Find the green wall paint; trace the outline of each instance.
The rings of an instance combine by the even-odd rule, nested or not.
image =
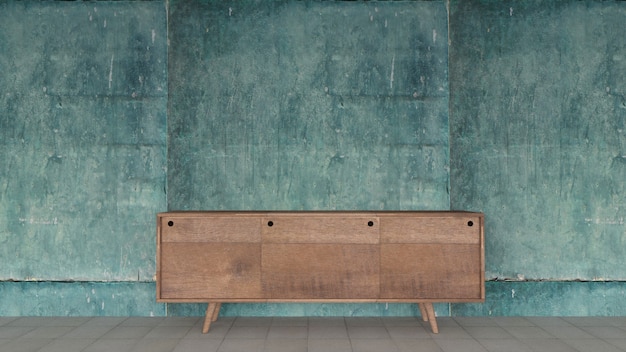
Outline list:
[[[621,33],[626,19],[626,3],[622,2],[458,1],[451,6],[450,24],[451,148],[451,204],[453,208],[465,208],[486,212],[486,258],[488,278],[555,280],[626,280],[625,252],[626,246],[626,37]]]
[[[626,230],[624,205],[626,172],[626,43],[621,31],[626,18],[626,3],[591,1],[450,1],[395,2],[205,1],[135,2],[0,2],[0,315],[203,315],[204,304],[160,304],[155,302],[155,213],[169,209],[461,209],[486,212],[487,277],[520,281],[489,281],[486,304],[438,304],[437,315],[626,315],[626,269],[623,264]],[[222,314],[258,316],[417,315],[414,305],[394,304],[226,304]]]

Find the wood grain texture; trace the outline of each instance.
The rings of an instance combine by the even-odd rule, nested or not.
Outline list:
[[[481,251],[479,245],[457,244],[381,244],[381,266],[380,273],[381,283],[380,287],[382,299],[389,298],[438,299],[444,301],[453,302],[480,300],[482,292],[481,288],[484,283],[480,281],[481,273]]]
[[[379,247],[375,245],[353,244],[263,244],[262,273],[262,285],[264,294],[273,299],[335,299],[360,298],[375,299],[379,297]]]
[[[220,216],[206,216],[204,217],[192,216],[183,217],[167,215],[161,218],[162,242],[234,242],[257,243],[261,242],[260,231],[260,218],[253,216]]]
[[[211,323],[214,321],[213,318],[215,315],[215,311],[219,309],[218,308],[219,303],[211,302],[209,302],[205,313],[205,317],[203,322],[202,333],[205,334],[210,330]]]
[[[303,214],[294,216],[277,215],[265,217],[262,222],[262,235],[264,243],[367,243],[372,244],[379,243],[379,220],[375,215],[368,216],[345,214],[336,215],[328,214],[310,215]]]
[[[393,216],[381,218],[380,230],[382,243],[459,243],[476,244],[480,242],[479,232],[481,227],[481,217],[471,214],[460,214],[460,216],[448,216],[444,215],[423,217]]]
[[[215,299],[262,298],[260,286],[261,271],[260,244],[230,243],[162,243],[161,248],[161,273],[160,298],[165,299],[201,299],[208,300]]]
[[[157,283],[159,301],[317,301],[342,301],[346,300],[405,302],[467,302],[484,300],[484,272],[483,215],[479,213],[459,212],[173,212],[159,214],[157,254],[158,262]]]

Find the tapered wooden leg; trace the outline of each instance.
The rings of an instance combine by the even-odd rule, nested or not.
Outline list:
[[[433,305],[432,303],[425,303],[424,305],[432,331],[436,334],[438,333],[438,328],[437,324],[434,310]]]
[[[218,304],[219,303],[210,302],[207,307],[207,309],[205,314],[204,325],[203,323],[202,333],[205,334],[209,331],[211,323],[213,320],[213,316]]]
[[[424,320],[422,321],[428,321],[428,317],[424,303],[418,303],[418,305],[422,319]]]
[[[211,321],[213,322],[217,320],[218,318],[221,307],[221,303],[219,301],[217,304],[216,302],[216,307],[213,314]]]

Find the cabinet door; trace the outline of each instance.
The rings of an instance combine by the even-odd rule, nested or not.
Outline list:
[[[448,301],[481,300],[482,290],[480,258],[480,250],[478,245],[422,244],[408,243],[404,244],[381,244],[381,299],[432,299]]]
[[[158,298],[165,301],[170,300],[204,301],[212,299],[262,299],[260,266],[261,260],[260,217],[228,216],[216,216],[208,214],[204,216],[179,216],[166,215],[160,219],[159,268],[158,282],[159,289]]]
[[[363,216],[350,216],[326,214],[308,214],[291,216],[274,216],[264,219],[262,229],[263,244],[262,249],[262,288],[265,295],[273,299],[377,299],[379,294],[379,273],[380,255],[378,225],[378,218]]]
[[[260,287],[260,244],[232,243],[213,243],[171,242],[162,244],[161,255],[161,280],[160,287],[161,299],[181,299],[205,301],[211,299],[262,299]]]
[[[461,214],[435,215],[434,216],[398,217],[381,218],[381,299],[427,299],[451,301],[475,301],[484,299],[484,275],[482,233],[482,217],[472,214]]]

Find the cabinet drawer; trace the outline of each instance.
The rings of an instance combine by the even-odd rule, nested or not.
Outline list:
[[[270,216],[264,218],[262,222],[262,237],[264,243],[353,243],[374,244],[379,243],[379,222],[377,217],[371,216],[361,216],[357,217],[349,216],[283,216],[278,215],[274,217]]]
[[[454,216],[448,217],[444,216],[430,217],[381,217],[380,222],[381,243],[438,243],[477,244],[481,242],[482,230],[482,217],[471,214],[465,216]]]
[[[161,242],[221,242],[260,243],[261,239],[260,234],[260,221],[261,217],[239,216],[215,216],[193,217],[169,216],[165,215],[160,218]]]

